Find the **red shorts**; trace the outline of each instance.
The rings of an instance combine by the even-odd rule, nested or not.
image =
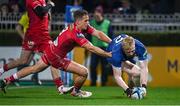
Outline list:
[[[58,69],[65,70],[66,70],[71,61],[72,60],[70,60],[66,58],[61,58],[56,56],[52,53],[48,52],[48,53],[45,52],[41,57],[41,58],[45,64],[50,65]]]
[[[49,46],[50,43],[52,43],[51,39],[48,33],[38,33],[40,34],[36,33],[32,34],[29,33],[25,35],[25,38],[23,42],[22,47],[23,50],[27,50],[37,52],[41,52],[43,53],[47,46]]]

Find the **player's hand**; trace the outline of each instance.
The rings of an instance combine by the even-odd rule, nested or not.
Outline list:
[[[53,8],[55,6],[54,2],[53,2],[50,0],[48,0],[47,4],[50,4]]]
[[[112,52],[107,52],[107,57],[112,57]]]
[[[130,98],[132,94],[132,89],[128,88],[124,91],[129,98]]]

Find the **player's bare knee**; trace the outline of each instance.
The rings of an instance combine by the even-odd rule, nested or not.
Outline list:
[[[83,77],[87,77],[88,76],[88,72],[86,70],[83,74]]]
[[[88,75],[88,69],[84,67],[82,69],[82,75],[83,77],[87,77]]]

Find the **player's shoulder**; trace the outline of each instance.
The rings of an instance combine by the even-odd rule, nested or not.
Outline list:
[[[142,51],[146,51],[146,48],[144,44],[140,41],[136,39],[135,40],[135,45],[137,50]]]
[[[145,46],[142,42],[137,39],[135,39],[135,42],[136,46],[142,47],[146,47]]]

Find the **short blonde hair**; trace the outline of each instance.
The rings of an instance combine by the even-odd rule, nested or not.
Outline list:
[[[122,40],[122,45],[123,49],[130,49],[135,47],[135,42],[133,37],[129,36],[125,38]]]

